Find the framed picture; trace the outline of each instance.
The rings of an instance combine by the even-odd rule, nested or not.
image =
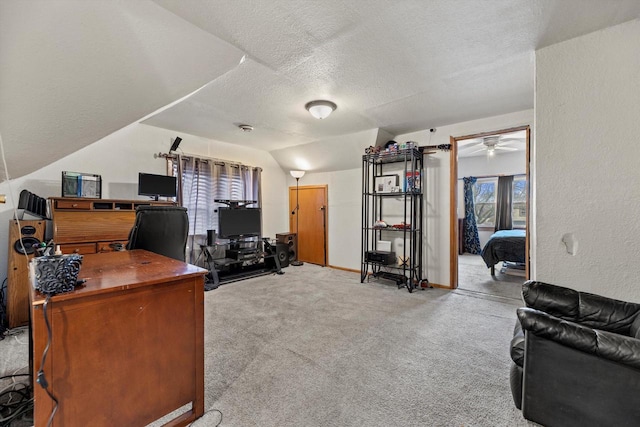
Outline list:
[[[399,175],[382,175],[374,177],[374,192],[381,193],[388,193],[392,192],[394,187],[398,186]]]
[[[101,198],[101,175],[63,171],[62,174],[62,197],[73,197],[94,198],[98,199]]]

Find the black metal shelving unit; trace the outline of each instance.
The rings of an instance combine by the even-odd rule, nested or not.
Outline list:
[[[406,287],[410,293],[417,287],[428,287],[428,281],[423,276],[422,266],[423,250],[423,202],[424,174],[423,153],[420,148],[415,147],[388,152],[373,153],[363,155],[362,178],[362,230],[361,253],[361,282],[369,281],[371,277],[394,281],[398,287]],[[395,251],[381,251],[377,244],[384,238],[402,242],[402,247]],[[394,188],[375,188],[381,177],[398,175],[398,185]],[[393,218],[391,222],[400,221],[395,223],[387,223],[388,227],[381,227],[379,222],[386,219]],[[396,258],[392,264],[389,258],[395,258],[388,252],[395,252]],[[372,258],[385,257],[383,261]],[[375,252],[376,257],[372,256],[371,252]]]

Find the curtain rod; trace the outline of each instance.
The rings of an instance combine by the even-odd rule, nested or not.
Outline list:
[[[522,176],[526,176],[526,173],[521,173],[519,174],[514,174],[510,175],[502,174],[489,175],[475,176],[471,176],[479,179],[490,178],[505,176],[515,176],[513,177]],[[460,177],[462,178],[458,178],[458,180],[462,180],[464,177]]]
[[[262,170],[262,168],[245,164],[238,162],[227,160],[197,155],[185,153],[180,155],[181,157],[191,159],[197,159],[207,161],[213,161],[214,163],[229,164],[233,166],[240,166],[249,168]],[[154,158],[165,158],[176,159],[178,155],[167,153],[161,153],[154,154]]]

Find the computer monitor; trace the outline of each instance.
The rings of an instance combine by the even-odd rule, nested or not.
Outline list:
[[[177,197],[177,179],[173,176],[160,175],[145,173],[139,173],[138,186],[138,194],[141,195],[154,197],[158,201],[159,196],[166,197]]]

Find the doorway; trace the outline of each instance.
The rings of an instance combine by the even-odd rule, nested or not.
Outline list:
[[[308,185],[310,186],[289,187],[289,226],[290,232],[297,233],[298,260],[327,267],[328,259],[328,186],[324,185]],[[296,200],[300,208],[296,211]]]
[[[451,255],[450,287],[501,296],[519,298],[521,285],[529,276],[529,198],[530,178],[529,174],[530,126],[521,126],[497,131],[450,138],[452,146],[451,166]],[[501,261],[495,265],[494,274],[479,253],[486,248],[491,248],[486,244],[494,235],[495,229],[514,228],[500,234],[517,235],[520,242],[517,247],[521,252],[517,255],[507,255],[507,259],[514,257],[523,262]],[[495,214],[505,203],[499,203],[496,197],[499,182],[511,182],[507,205],[511,219],[508,226],[498,225],[500,214]],[[465,204],[463,177],[467,177],[466,182],[473,205]],[[462,239],[465,228],[476,229],[475,239]],[[473,210],[473,224],[464,220],[466,210]]]

